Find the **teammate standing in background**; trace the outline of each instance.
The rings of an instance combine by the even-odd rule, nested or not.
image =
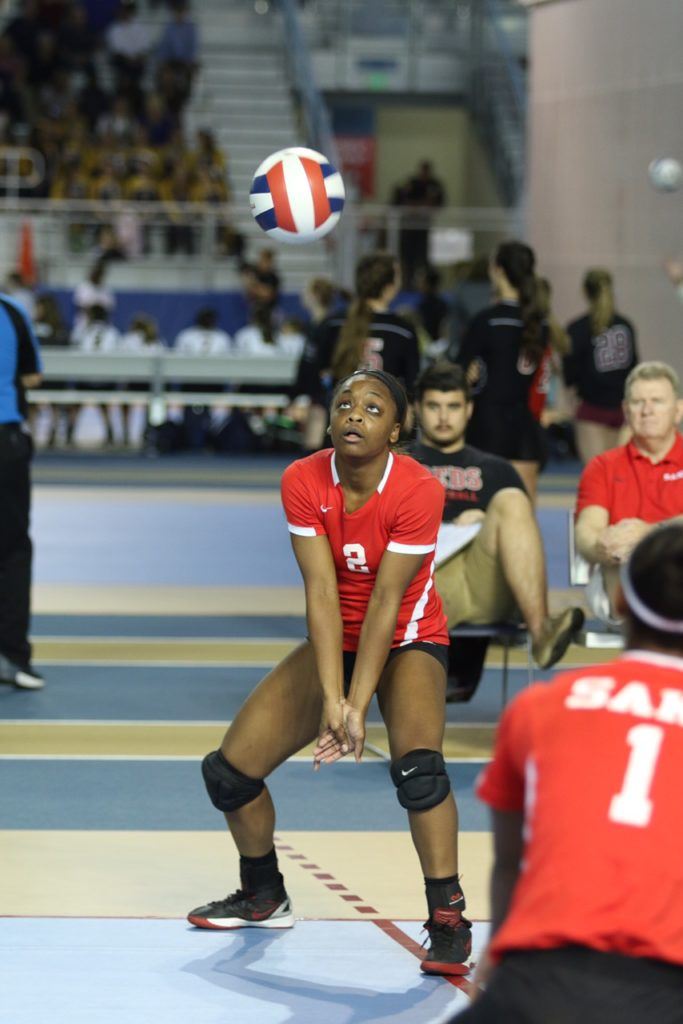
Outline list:
[[[228,730],[220,748],[203,759],[203,775],[212,803],[224,813],[240,855],[241,890],[190,912],[189,921],[200,928],[289,927],[295,922],[274,849],[274,806],[263,779],[316,736],[315,767],[328,764],[351,752],[360,760],[363,751],[367,710],[375,692],[388,732],[392,761],[391,774],[400,804],[408,811],[411,832],[425,878],[431,946],[421,966],[429,974],[462,974],[471,948],[471,925],[462,915],[466,903],[458,879],[457,849],[458,817],[442,752],[448,636],[441,601],[433,585],[434,550],[444,502],[444,490],[428,471],[410,458],[393,452],[407,413],[407,397],[396,379],[380,371],[359,371],[341,382],[333,395],[330,430],[333,447],[292,463],[282,477],[282,496],[293,548],[304,580],[309,638],[269,673],[244,704]]]
[[[586,271],[583,282],[583,289],[589,308],[589,313],[568,324],[567,329],[571,342],[570,352],[563,359],[563,372],[566,386],[575,389],[579,403],[576,412],[576,443],[582,462],[586,464],[595,456],[625,441],[623,404],[625,379],[638,361],[635,331],[631,322],[615,310],[612,278],[608,270],[596,268]]]
[[[341,325],[331,322],[329,332],[321,347],[321,356],[326,351],[330,353],[328,365],[332,371],[334,382],[339,381],[360,368],[383,370],[398,378],[410,393],[420,368],[419,344],[414,329],[404,318],[390,311],[389,306],[400,290],[401,281],[399,265],[392,255],[382,252],[376,252],[361,258],[356,268],[355,296]]]
[[[531,500],[535,501],[538,475],[544,458],[544,446],[540,427],[529,406],[529,397],[534,378],[548,346],[548,331],[538,293],[533,249],[521,242],[510,241],[500,244],[490,263],[489,273],[497,301],[474,317],[465,334],[455,362],[463,366],[474,397],[474,411],[468,428],[467,441],[479,449],[508,459],[520,475]]]
[[[30,463],[33,451],[32,439],[26,423],[27,407],[24,389],[38,386],[41,380],[41,363],[38,343],[25,310],[7,297],[0,295],[0,682],[27,689],[41,689],[44,684],[43,678],[31,667],[31,646],[29,641],[32,546],[29,534],[30,506]]]
[[[612,663],[562,674],[552,683],[532,686],[510,704],[500,723],[493,760],[480,779],[477,792],[493,811],[495,860],[491,882],[492,942],[480,966],[480,979],[489,981],[485,992],[457,1022],[524,1024],[630,1024],[683,1024],[683,835],[679,789],[683,774],[683,526],[671,525],[647,535],[621,570],[620,609],[626,620],[626,654]]]

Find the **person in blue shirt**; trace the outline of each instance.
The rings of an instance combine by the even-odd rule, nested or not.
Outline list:
[[[45,681],[31,666],[31,648],[29,636],[32,546],[29,534],[30,504],[30,465],[33,449],[31,436],[26,422],[27,408],[25,389],[40,385],[42,367],[39,348],[32,326],[23,308],[6,295],[0,294],[0,681],[24,689],[41,689]]]

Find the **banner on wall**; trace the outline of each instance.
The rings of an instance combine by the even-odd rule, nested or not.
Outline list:
[[[342,172],[347,190],[347,194],[354,194],[363,199],[373,198],[375,193],[375,170],[376,156],[375,113],[371,106],[340,106],[332,110],[333,129],[342,164]]]

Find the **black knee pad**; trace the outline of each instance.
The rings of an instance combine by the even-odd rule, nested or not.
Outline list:
[[[214,806],[219,810],[226,812],[234,811],[254,800],[264,790],[264,780],[249,778],[234,767],[225,758],[219,749],[206,755],[202,763],[202,773],[209,796]]]
[[[391,777],[397,789],[397,795],[400,805],[410,811],[421,811],[430,809],[441,803],[449,794],[451,788],[443,756],[437,751],[426,749],[415,749],[391,764]]]

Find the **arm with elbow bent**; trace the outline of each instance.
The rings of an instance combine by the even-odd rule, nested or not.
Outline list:
[[[323,737],[327,736],[342,753],[346,753],[347,743],[343,720],[344,688],[342,649],[343,629],[335,565],[327,536],[303,537],[292,535],[292,546],[303,578],[306,597],[306,612],[308,631],[314,654],[318,677],[322,692],[323,707],[317,750]],[[323,759],[314,757],[317,765]]]

